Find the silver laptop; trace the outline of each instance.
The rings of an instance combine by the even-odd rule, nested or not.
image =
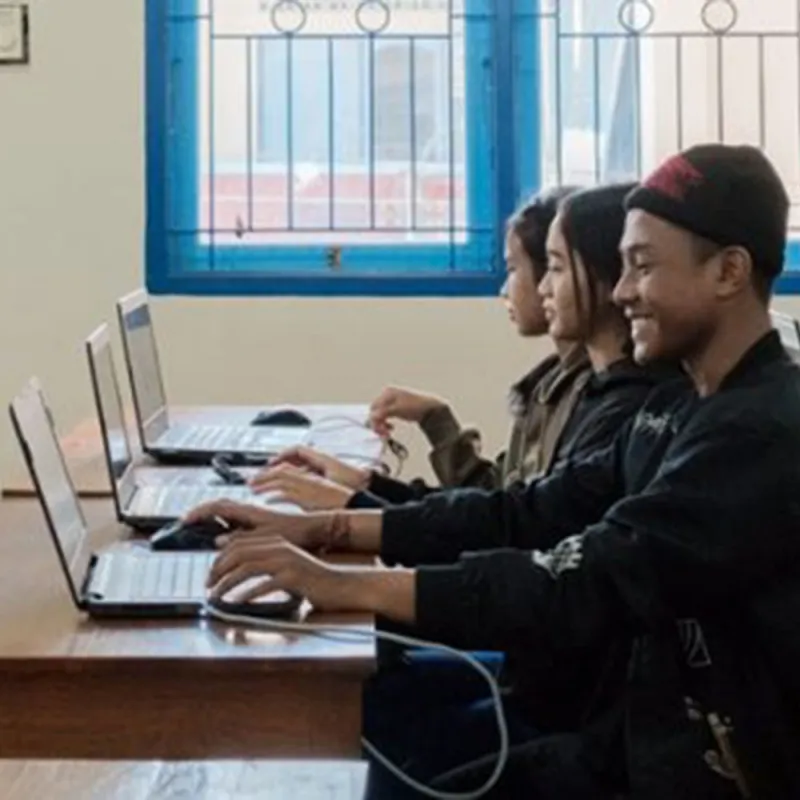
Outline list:
[[[49,532],[75,605],[93,616],[155,617],[162,616],[198,616],[206,606],[206,579],[215,554],[211,552],[153,552],[145,541],[119,542],[96,550],[92,549],[87,525],[67,469],[52,420],[37,382],[31,381],[11,403],[10,410],[13,425],[44,513]],[[268,616],[279,616],[293,613],[300,603],[299,599],[282,592],[274,592],[248,606],[248,612]]]
[[[138,481],[115,368],[108,326],[103,324],[86,340],[86,352],[106,460],[118,520],[140,529],[155,529],[184,516],[189,510],[205,502],[224,498],[244,502],[263,503],[246,486],[210,485],[201,482],[201,470],[188,468],[176,472],[184,476],[188,473],[198,473],[198,479],[193,485],[182,479],[141,485]]]
[[[773,327],[779,334],[782,343],[794,362],[800,362],[800,325],[795,318],[787,314],[772,310],[770,314]]]
[[[264,463],[272,456],[287,448],[304,443],[307,431],[303,428],[275,426],[232,425],[221,419],[218,424],[198,424],[175,422],[170,417],[147,296],[144,291],[137,291],[119,300],[117,307],[127,369],[131,386],[137,423],[144,451],[163,462],[208,464],[215,455],[222,453],[232,456],[240,463]]]

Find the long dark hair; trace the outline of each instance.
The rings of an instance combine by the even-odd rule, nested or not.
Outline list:
[[[619,248],[624,228],[626,213],[623,200],[636,185],[635,183],[607,185],[580,191],[572,194],[563,201],[559,210],[562,232],[570,254],[570,263],[579,315],[586,321],[586,334],[593,329],[598,309],[599,286],[603,285],[611,291],[619,280],[622,270],[622,260]],[[589,308],[585,310],[579,288],[575,262],[576,256],[580,257],[586,272]]]
[[[577,191],[577,187],[555,187],[538,192],[527,199],[507,221],[507,230],[512,231],[516,234],[532,264],[535,278],[537,284],[543,279],[547,263],[546,242],[549,229],[563,202],[572,194]]]

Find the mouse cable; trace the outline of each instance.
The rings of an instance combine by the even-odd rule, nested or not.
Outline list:
[[[463,660],[479,674],[488,684],[496,716],[500,744],[495,768],[485,783],[476,789],[466,792],[442,792],[421,783],[401,770],[366,739],[362,737],[362,744],[366,752],[404,783],[418,792],[435,800],[476,800],[484,796],[495,787],[507,763],[509,752],[509,734],[499,686],[497,680],[486,667],[470,653],[439,643],[426,641],[385,631],[351,627],[340,625],[325,625],[298,623],[239,614],[232,614],[222,611],[208,602],[205,606],[205,612],[208,617],[233,625],[247,625],[277,631],[283,631],[315,635],[324,638],[336,637],[335,641],[383,640],[410,647],[436,650]]]
[[[315,433],[333,432],[355,427],[374,433],[368,424],[355,418],[344,415],[329,415],[316,420],[309,429],[304,439],[304,444],[311,447],[316,445],[313,438]],[[395,438],[390,436],[386,441],[386,445],[397,461],[397,466],[394,472],[387,468],[386,464],[378,459],[366,458],[353,454],[336,453],[337,457],[362,460],[377,466],[372,466],[396,479],[402,474],[403,468],[410,454],[408,448]],[[337,423],[332,425],[328,423]]]

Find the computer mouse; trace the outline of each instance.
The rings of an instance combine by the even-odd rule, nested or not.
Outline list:
[[[264,425],[290,427],[309,427],[312,421],[303,413],[295,409],[280,409],[272,412],[265,411],[258,414],[253,420],[251,424],[258,426]]]
[[[219,517],[216,517],[189,524],[179,520],[161,529],[149,538],[151,549],[161,551],[184,551],[215,550],[217,537],[230,533],[232,529],[230,525]]]

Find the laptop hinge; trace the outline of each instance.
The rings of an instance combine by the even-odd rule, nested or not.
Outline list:
[[[79,601],[83,609],[88,606],[90,598],[89,595],[89,587],[91,586],[98,559],[97,555],[93,553],[90,557],[81,587],[79,595]]]

